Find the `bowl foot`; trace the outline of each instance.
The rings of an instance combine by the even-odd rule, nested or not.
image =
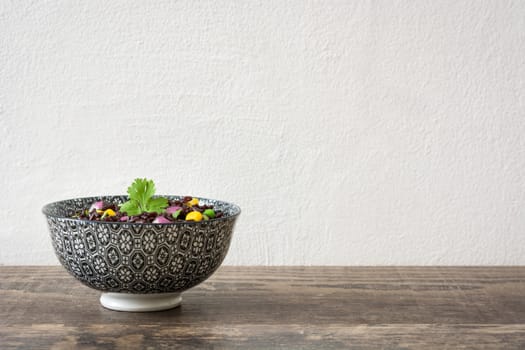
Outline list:
[[[105,308],[118,311],[139,312],[157,311],[170,309],[178,306],[181,304],[182,298],[180,293],[166,293],[144,294],[118,293],[110,292],[106,292],[101,294],[100,301]]]

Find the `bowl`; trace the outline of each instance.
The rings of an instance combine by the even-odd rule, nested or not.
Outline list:
[[[199,198],[201,204],[212,205],[225,214],[220,218],[197,222],[185,221],[164,224],[92,221],[70,218],[75,213],[89,207],[94,201],[102,201],[119,204],[127,200],[128,196],[98,196],[64,200],[45,205],[42,210],[46,217],[55,254],[62,265],[68,272],[85,285],[102,292],[100,299],[101,304],[108,309],[123,311],[153,311],[169,309],[180,305],[182,292],[206,280],[220,266],[228,251],[235,223],[240,213],[240,208],[234,204],[218,200]],[[183,196],[162,196],[172,200],[182,200]]]

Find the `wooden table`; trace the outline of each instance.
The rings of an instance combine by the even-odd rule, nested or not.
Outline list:
[[[182,306],[168,311],[147,313],[129,313],[106,310],[99,303],[99,293],[82,285],[65,272],[62,267],[4,267],[0,268],[0,349],[147,349],[171,348],[192,349],[311,349],[525,349],[525,267],[223,267],[208,281],[184,293]]]

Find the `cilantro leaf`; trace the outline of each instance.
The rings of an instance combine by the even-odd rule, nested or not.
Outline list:
[[[153,212],[162,213],[168,205],[168,200],[162,197],[152,198],[155,192],[155,186],[153,180],[141,179],[137,178],[128,189],[129,200],[126,202],[120,205],[120,210],[132,216],[139,215],[145,212]]]
[[[120,205],[120,210],[132,216],[139,215],[142,213],[141,209],[140,209],[137,201],[133,200],[130,200]]]
[[[128,187],[128,194],[131,200],[135,200],[142,206],[152,197],[155,192],[155,186],[152,180],[142,179],[136,178],[130,187]]]
[[[158,197],[156,198],[152,198],[148,201],[146,209],[147,212],[153,212],[162,213],[168,205],[168,201],[166,198],[162,197]]]

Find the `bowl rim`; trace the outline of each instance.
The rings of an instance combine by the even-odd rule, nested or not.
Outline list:
[[[51,202],[44,205],[41,210],[45,216],[73,222],[86,224],[87,223],[92,223],[104,225],[130,225],[145,226],[149,225],[162,226],[170,226],[193,225],[200,225],[229,220],[237,217],[240,215],[241,211],[240,207],[234,203],[216,199],[202,197],[196,196],[201,200],[205,200],[220,202],[234,208],[234,214],[204,221],[178,221],[170,223],[145,223],[110,221],[104,221],[86,220],[59,215],[52,214],[50,211],[52,206],[68,201],[106,197],[127,197],[127,195],[100,195],[95,196],[77,197]],[[153,197],[185,197],[181,195],[156,195]]]

